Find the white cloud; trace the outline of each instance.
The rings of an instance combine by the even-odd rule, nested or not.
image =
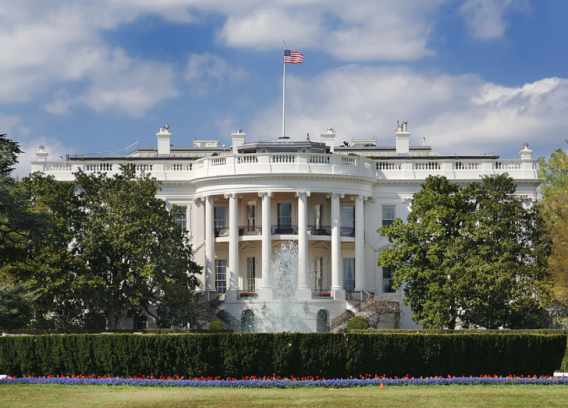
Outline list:
[[[514,159],[525,141],[544,150],[552,150],[564,144],[562,129],[568,126],[568,118],[565,114],[568,104],[568,79],[549,78],[514,88],[488,83],[473,75],[455,76],[446,75],[426,76],[402,67],[374,68],[353,65],[328,72],[313,78],[301,79],[291,76],[287,80],[286,134],[302,140],[309,131],[312,140],[319,140],[319,133],[332,126],[338,133],[336,144],[356,138],[377,138],[379,145],[394,145],[394,131],[397,119],[409,121],[409,128],[412,133],[411,144],[420,145],[424,136],[434,150],[447,154],[503,154]],[[259,113],[246,131],[251,140],[276,138],[281,132],[281,103],[279,102]]]
[[[460,10],[465,19],[471,34],[475,38],[481,40],[489,40],[502,37],[509,24],[504,20],[503,15],[509,11],[527,11],[529,6],[527,0],[467,0]]]
[[[207,53],[201,54],[191,54],[188,60],[184,76],[185,80],[193,87],[194,92],[203,94],[212,88],[220,88],[225,79],[232,83],[237,83],[248,79],[249,75],[244,69],[237,67],[230,66],[227,62],[218,56]]]

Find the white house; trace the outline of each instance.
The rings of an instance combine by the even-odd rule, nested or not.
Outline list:
[[[394,146],[377,146],[375,140],[355,140],[339,143],[332,128],[321,134],[319,142],[286,138],[248,143],[244,132],[232,133],[232,147],[221,146],[215,140],[195,140],[192,147],[171,147],[172,136],[167,125],[157,133],[157,148],[138,148],[126,156],[113,157],[71,156],[65,161],[49,161],[47,152],[41,146],[31,172],[40,171],[62,181],[73,181],[75,171],[117,173],[121,163],[133,163],[139,171],[149,172],[163,184],[158,196],[171,205],[175,204],[186,209],[179,221],[188,232],[197,263],[204,266],[199,290],[216,305],[238,319],[254,314],[257,330],[263,330],[263,315],[272,302],[270,260],[283,242],[295,241],[299,252],[297,301],[299,318],[307,331],[325,330],[328,325],[353,307],[353,301],[372,294],[401,303],[402,319],[386,324],[403,328],[417,328],[411,317],[411,312],[402,306],[402,292],[392,289],[392,272],[377,265],[378,254],[390,243],[377,233],[377,229],[398,217],[405,219],[409,213],[413,194],[421,189],[420,185],[429,175],[442,175],[454,182],[462,184],[480,180],[480,176],[507,172],[518,182],[517,194],[527,196],[527,205],[536,200],[537,176],[536,165],[526,144],[520,152],[520,159],[502,159],[495,156],[443,155],[426,146],[411,146],[405,121],[394,134]]]

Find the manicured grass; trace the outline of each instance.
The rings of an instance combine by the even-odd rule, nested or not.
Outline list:
[[[0,385],[0,406],[5,407],[139,407],[265,407],[363,407],[367,406],[410,407],[532,407],[565,407],[568,400],[568,387],[564,385],[543,386],[539,385],[515,385],[427,386],[387,387],[381,389],[377,386],[346,389],[210,389],[151,388],[122,386],[111,387],[99,386],[22,385]]]

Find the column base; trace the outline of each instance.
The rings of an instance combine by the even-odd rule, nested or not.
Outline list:
[[[311,289],[307,288],[298,288],[296,294],[296,298],[299,300],[311,300],[312,296],[312,292]]]
[[[272,288],[261,288],[259,292],[259,300],[268,301],[272,301],[273,299],[273,293]]]
[[[232,303],[237,301],[237,290],[227,290],[225,296],[225,302],[228,303]]]
[[[345,300],[346,296],[346,294],[345,290],[333,290],[333,299],[336,300]]]

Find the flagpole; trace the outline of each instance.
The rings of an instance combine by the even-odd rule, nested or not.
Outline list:
[[[286,79],[286,64],[284,61],[283,66],[283,114],[282,133],[283,138],[285,135],[285,99]],[[283,41],[284,45],[284,52],[286,49],[286,41]]]

